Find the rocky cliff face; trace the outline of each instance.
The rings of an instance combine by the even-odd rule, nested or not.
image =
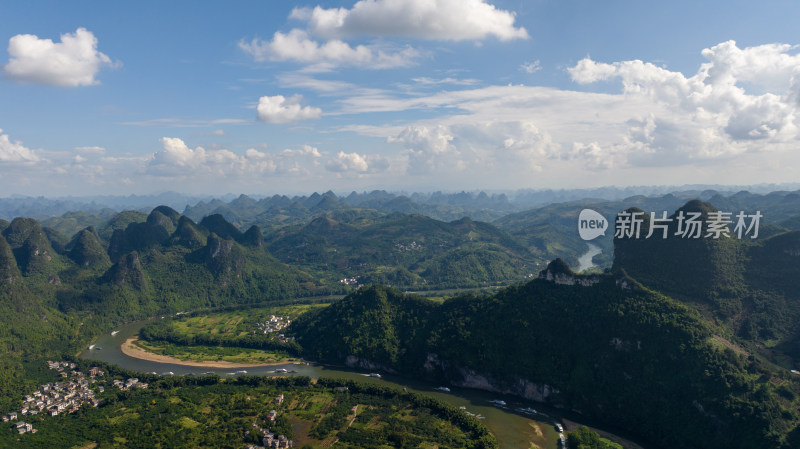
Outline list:
[[[216,275],[238,274],[246,264],[246,258],[243,250],[239,247],[235,241],[222,238],[213,233],[208,237],[206,246],[200,249],[200,256],[208,268]]]
[[[15,259],[11,248],[4,238],[0,235],[0,284],[5,283],[13,283],[19,281],[21,274]]]
[[[542,279],[562,285],[578,285],[588,287],[600,282],[601,278],[599,275],[579,275],[573,272],[566,263],[561,259],[556,259],[550,263],[546,269],[540,272],[538,278]]]
[[[127,285],[141,291],[145,286],[145,274],[140,261],[138,253],[134,251],[123,256],[107,271],[103,277],[105,281],[110,281],[117,285]]]
[[[367,359],[358,357],[353,355],[350,355],[345,358],[345,365],[351,368],[365,369],[372,371],[381,371],[396,374],[397,371],[383,364],[375,363]]]
[[[452,373],[449,375],[445,374],[449,383],[455,386],[518,396],[530,400],[550,404],[557,407],[563,407],[559,397],[560,392],[551,386],[543,383],[536,383],[518,376],[514,376],[509,380],[500,381],[487,374],[479,372],[473,369],[461,366],[453,366],[447,361],[441,360],[438,354],[429,353],[423,366],[424,371],[430,374],[442,375],[442,373]]]

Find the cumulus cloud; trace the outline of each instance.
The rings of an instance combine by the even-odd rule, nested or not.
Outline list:
[[[285,149],[275,154],[262,151],[252,148],[246,150],[243,155],[225,149],[211,150],[201,147],[190,148],[181,138],[163,137],[160,141],[162,149],[154,153],[146,162],[145,173],[165,178],[181,179],[202,176],[229,177],[254,176],[274,174],[279,175],[307,175],[311,173],[310,169],[320,165],[319,160],[324,157],[317,148],[309,145],[304,145],[297,149]]]
[[[499,9],[483,0],[361,0],[351,8],[295,8],[289,17],[306,22],[307,29],[295,28],[285,33],[278,31],[268,40],[254,38],[249,41],[242,39],[238,44],[240,49],[252,56],[255,61],[292,61],[306,65],[304,70],[308,72],[322,72],[345,66],[373,69],[383,69],[412,66],[422,56],[421,52],[411,46],[399,47],[390,45],[378,39],[388,37],[398,37],[452,41],[479,40],[491,37],[504,41],[529,38],[525,28],[514,26],[515,18],[514,13]],[[349,44],[346,39],[360,36],[377,39],[369,44]]]
[[[362,155],[355,152],[351,153],[346,153],[341,151],[335,156],[337,157],[331,159],[326,166],[329,171],[338,172],[349,172],[364,173],[369,170],[369,165],[365,156]]]
[[[655,107],[661,107],[666,114],[655,114],[631,119],[627,140],[639,151],[683,153],[689,158],[710,158],[736,155],[753,148],[765,149],[767,144],[774,145],[793,141],[798,138],[798,94],[800,87],[800,55],[790,53],[794,47],[781,44],[770,44],[741,49],[732,40],[701,51],[707,60],[694,75],[688,77],[680,73],[637,60],[611,63],[598,63],[587,57],[568,70],[573,80],[582,84],[614,79],[621,79],[624,95],[631,97],[647,98]]]
[[[10,38],[8,48],[10,59],[2,68],[6,76],[17,81],[46,84],[67,87],[86,86],[100,83],[95,77],[102,67],[116,67],[120,63],[113,63],[109,57],[97,49],[98,41],[92,32],[80,27],[74,33],[61,34],[61,42],[54,42],[50,39],[41,39],[35,35],[25,34],[16,35]]]
[[[454,150],[450,142],[454,139],[446,127],[440,125],[435,127],[421,126],[409,126],[396,136],[390,137],[386,140],[391,143],[401,143],[410,148],[425,152],[431,154],[443,154]]]
[[[527,32],[523,27],[514,27],[515,17],[514,13],[498,9],[493,5],[481,0],[360,0],[351,9],[343,8],[299,8],[292,11],[291,18],[307,21],[311,33],[325,38],[334,39],[357,36],[389,36],[451,41],[480,40],[491,36],[503,41],[528,38]]]
[[[303,145],[298,149],[285,149],[279,153],[281,156],[286,157],[307,156],[315,159],[323,157],[317,148],[309,145]]]
[[[198,174],[211,174],[224,176],[242,173],[248,169],[258,168],[260,166],[249,164],[251,158],[247,156],[242,157],[228,150],[207,150],[199,146],[193,149],[187,146],[183,140],[179,138],[165,137],[159,140],[163,149],[153,154],[147,165],[146,173],[168,177],[181,177],[194,176]]]
[[[486,173],[492,170],[502,170],[508,173],[529,172],[539,172],[547,162],[563,158],[560,144],[555,142],[552,136],[540,128],[532,120],[470,120],[460,116],[447,125],[439,124],[419,124],[408,126],[395,135],[387,138],[387,142],[403,144],[407,161],[406,172],[414,174],[435,173],[454,173],[472,169],[474,173]]]
[[[596,169],[623,165],[659,167],[690,164],[739,156],[749,151],[784,151],[800,137],[797,95],[800,70],[800,56],[789,53],[794,49],[788,45],[772,44],[740,49],[732,40],[704,50],[701,54],[708,59],[692,77],[641,61],[601,63],[586,58],[568,70],[573,80],[582,84],[618,79],[622,82],[624,97],[630,100],[646,101],[648,105],[626,120],[618,139],[600,146],[596,142],[577,146],[573,153],[587,157]],[[604,164],[596,159],[602,154],[608,159]]]
[[[321,43],[310,38],[307,32],[299,29],[292,29],[287,33],[275,32],[271,41],[254,38],[249,42],[242,40],[238,44],[240,49],[252,56],[255,61],[292,61],[304,64],[313,65],[316,71],[325,71],[337,66],[353,66],[372,69],[382,69],[411,66],[420,53],[411,47],[407,47],[399,49],[383,48],[376,46],[359,45],[353,46],[341,40],[336,39]]]
[[[506,166],[510,168],[524,168],[536,171],[541,170],[545,162],[559,156],[559,146],[553,140],[551,135],[541,129],[533,122],[529,120],[517,121],[491,121],[482,123],[458,125],[450,127],[460,140],[459,150],[468,146],[474,151],[479,154],[485,165],[498,166]]]
[[[287,98],[281,95],[276,96],[264,96],[260,98],[257,107],[257,116],[259,120],[269,123],[286,123],[295,121],[315,118],[319,118],[322,114],[322,109],[309,106],[304,107],[299,104],[303,96],[297,95]]]
[[[459,153],[452,143],[454,137],[446,126],[441,125],[433,126],[415,125],[406,127],[397,135],[388,137],[386,142],[402,144],[406,148],[408,159],[408,165],[407,172],[415,174],[429,173],[443,167],[450,168],[461,165],[459,158]]]
[[[0,163],[18,163],[29,164],[44,161],[34,151],[26,147],[20,141],[12,142],[7,134],[3,134],[3,130],[0,128]]]

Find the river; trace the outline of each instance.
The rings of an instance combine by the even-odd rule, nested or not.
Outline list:
[[[541,449],[558,449],[558,434],[554,427],[554,418],[559,412],[540,404],[524,401],[517,397],[500,395],[484,391],[451,387],[451,392],[447,393],[435,390],[438,386],[397,376],[385,375],[380,379],[364,376],[365,372],[360,372],[311,364],[286,364],[288,365],[252,367],[245,368],[249,375],[276,375],[275,370],[280,368],[297,371],[288,375],[309,376],[315,378],[324,377],[340,377],[375,383],[388,384],[436,397],[458,407],[464,406],[470,412],[485,416],[484,422],[495,435],[502,449],[530,448],[533,441]],[[232,376],[234,372],[240,369],[217,369],[205,367],[193,367],[175,364],[153,362],[131,357],[123,354],[120,348],[124,341],[137,333],[147,321],[139,321],[120,326],[116,335],[105,334],[94,340],[95,349],[82,351],[79,356],[86,359],[105,361],[124,368],[141,372],[154,372],[159,373],[172,372],[176,375],[185,374],[200,374],[206,372],[213,372],[221,376]],[[535,415],[531,418],[511,411],[518,407],[530,407],[543,412],[550,416]],[[496,399],[505,400],[510,408],[504,409],[493,406],[489,401]]]
[[[589,269],[596,265],[592,262],[593,257],[602,253],[602,248],[596,245],[591,243],[587,243],[588,247],[587,252],[582,255],[578,258],[579,265],[577,271],[579,273]]]

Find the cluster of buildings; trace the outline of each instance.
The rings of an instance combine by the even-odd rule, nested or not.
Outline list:
[[[244,449],[258,449],[275,448],[279,449],[290,448],[294,446],[293,441],[282,435],[276,435],[267,428],[264,428],[252,422],[253,430],[263,435],[261,447],[253,444],[248,444]],[[269,412],[268,419],[272,422],[274,422],[277,416],[277,411],[273,409]],[[280,394],[275,398],[275,402],[279,407],[284,401],[284,395]],[[250,432],[248,430],[245,434],[245,438],[249,437]]]
[[[358,277],[352,277],[350,278],[344,278],[339,281],[341,283],[348,286],[358,285]]]
[[[258,330],[264,334],[268,334],[273,332],[277,332],[287,327],[291,324],[291,319],[287,316],[279,316],[271,315],[269,319],[262,323],[257,323]]]
[[[94,391],[89,387],[94,382],[96,377],[105,375],[99,368],[95,367],[90,370],[88,378],[83,372],[75,371],[76,363],[57,361],[47,361],[49,368],[58,371],[61,377],[69,379],[61,382],[52,382],[42,385],[40,389],[26,396],[21,408],[18,412],[12,412],[2,417],[3,422],[15,421],[22,416],[32,416],[41,413],[46,413],[53,417],[61,413],[71,413],[77,411],[84,404],[90,404],[96,408],[101,400],[95,398]],[[35,433],[36,431],[30,423],[19,421],[14,428],[20,435],[28,432]]]
[[[127,390],[135,388],[145,389],[149,387],[148,383],[140,382],[138,378],[129,378],[124,382],[121,380],[113,380],[113,386],[121,390]]]
[[[424,247],[413,240],[412,242],[406,245],[400,243],[396,243],[395,246],[396,249],[401,252],[409,251],[420,250]]]
[[[281,331],[281,330],[286,328],[291,324],[291,320],[289,316],[279,316],[271,315],[269,319],[262,323],[257,323],[258,330],[251,331],[253,334],[260,332],[264,334],[269,334]],[[276,336],[277,340],[283,343],[294,341],[294,337],[286,337],[282,332]]]
[[[275,448],[279,449],[290,448],[294,446],[293,441],[282,435],[276,435],[267,428],[263,428],[254,423],[252,425],[255,431],[263,435],[261,446],[252,444],[245,445],[245,449],[258,449]],[[249,436],[249,431],[245,433],[245,437]]]

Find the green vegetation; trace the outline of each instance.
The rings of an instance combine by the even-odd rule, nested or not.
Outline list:
[[[221,346],[182,345],[166,342],[151,342],[137,341],[135,345],[146,351],[187,361],[221,361],[240,364],[255,364],[288,363],[300,360],[292,357],[284,351],[270,351],[258,349]]]
[[[537,280],[498,291],[431,300],[383,287],[366,287],[329,306],[297,305],[280,308],[260,307],[274,300],[352,291],[338,279],[359,275],[358,283],[378,282],[422,290],[440,286],[488,286],[525,279],[538,262],[562,252],[575,256],[586,248],[575,244],[574,219],[586,202],[550,206],[499,220],[493,225],[465,219],[445,222],[421,216],[358,208],[327,194],[270,205],[271,232],[264,238],[253,217],[237,220],[213,213],[196,222],[163,205],[147,215],[132,211],[101,220],[74,214],[50,225],[77,231],[70,237],[29,218],[0,223],[0,410],[12,410],[24,392],[49,377],[40,360],[73,354],[93,336],[127,320],[190,311],[176,320],[161,320],[142,329],[141,337],[152,349],[185,358],[303,358],[373,370],[384,369],[448,384],[488,388],[546,402],[625,429],[666,447],[800,447],[800,377],[786,370],[800,367],[800,298],[797,287],[800,232],[782,232],[796,221],[788,194],[767,203],[776,214],[758,242],[733,239],[647,239],[614,241],[614,267],[606,273],[577,277],[562,260],[553,261]],[[201,431],[232,419],[249,419],[262,413],[236,415],[250,406],[236,388],[272,388],[244,378],[242,384],[152,378],[153,390],[109,394],[108,406],[54,419],[29,440],[36,447],[51,447],[56,429],[71,428],[63,440],[77,448],[96,441],[100,446],[152,447],[153,440],[198,444],[242,431],[224,426],[219,434],[205,435]],[[322,382],[300,409],[290,410],[298,421],[283,423],[287,432],[296,426],[312,445],[336,439],[347,447],[368,447],[366,440],[390,447],[418,447],[435,441],[441,447],[494,447],[489,433],[434,403],[395,392],[362,391],[349,383],[347,393]],[[274,313],[295,320],[285,338],[252,328]],[[625,203],[658,211],[672,208],[678,197],[632,198]],[[411,206],[406,200],[374,196],[357,204],[366,208],[373,199],[383,208]],[[401,398],[406,404],[353,401],[346,394]],[[740,194],[724,208],[746,210],[751,198]],[[714,206],[692,201],[682,209],[709,214]],[[254,205],[246,196],[227,206],[239,211]],[[16,436],[0,435],[0,445],[18,446]],[[208,311],[253,305],[246,313]],[[582,430],[582,444],[602,443]],[[431,439],[433,429],[445,430],[445,440]],[[618,203],[608,202],[597,210],[608,213]],[[609,257],[611,240],[599,243]],[[229,447],[215,439],[209,446]],[[355,420],[347,413],[356,406]]]
[[[108,375],[102,381],[106,388],[100,407],[84,406],[78,413],[27,418],[39,432],[33,434],[17,435],[11,432],[0,432],[0,447],[52,448],[57,447],[82,447],[94,443],[99,448],[124,447],[128,448],[191,447],[241,448],[248,442],[259,443],[262,435],[252,424],[295,440],[295,446],[328,447],[335,439],[337,448],[369,448],[384,445],[400,448],[412,448],[436,445],[441,448],[497,448],[496,440],[481,423],[453,407],[431,398],[387,388],[322,378],[314,384],[308,377],[275,378],[243,376],[223,381],[218,376],[165,378],[137,375],[142,381],[150,382],[148,389],[118,390],[112,386]],[[270,410],[278,412],[274,422],[269,419]],[[122,379],[133,374],[113,371]],[[279,404],[276,399],[282,393],[283,401]]]
[[[572,432],[570,432],[567,438],[567,449],[624,449],[621,445],[600,437],[597,433],[585,426],[582,426]]]
[[[750,447],[789,447],[797,436],[799,383],[788,373],[773,373],[728,349],[721,349],[709,342],[714,332],[700,315],[676,301],[638,286],[634,280],[616,275],[601,275],[579,279],[599,282],[593,286],[559,285],[541,278],[519,287],[508,288],[491,297],[463,297],[447,300],[442,305],[380,287],[365,288],[324,309],[301,316],[292,326],[305,357],[336,363],[376,366],[457,385],[491,384],[491,388],[543,400],[629,430],[661,444],[692,448],[699,444],[713,448]],[[574,276],[563,261],[552,275]]]
[[[114,216],[98,228],[86,227],[69,239],[50,229],[42,228],[35,219],[18,218],[3,223],[0,238],[0,312],[3,324],[0,328],[0,365],[0,409],[8,409],[20,400],[22,387],[36,381],[37,375],[26,368],[42,360],[75,353],[95,334],[107,331],[119,323],[161,314],[231,305],[253,304],[295,297],[326,294],[344,289],[338,284],[327,286],[318,282],[307,274],[277,261],[264,248],[257,229],[239,233],[218,216],[205,221],[210,228],[197,224],[164,206],[154,209],[142,222],[139,212],[127,212]],[[208,228],[226,233],[221,237]]]
[[[753,241],[749,238],[740,240],[735,236],[719,238],[685,239],[675,235],[677,224],[673,221],[669,229],[669,238],[633,239],[616,239],[614,269],[623,270],[645,286],[672,296],[703,311],[710,319],[718,323],[724,336],[737,341],[747,350],[792,369],[800,369],[800,353],[797,349],[800,338],[800,329],[796,325],[800,317],[800,291],[795,283],[800,276],[800,231],[785,232]],[[677,211],[686,213],[699,212],[704,223],[709,213],[717,210],[713,205],[693,200]],[[649,230],[649,216],[645,216],[646,220],[642,233]],[[707,228],[704,224],[702,232],[705,236]]]
[[[140,339],[159,346],[171,348],[173,352],[187,351],[191,348],[202,347],[206,349],[196,349],[202,353],[222,353],[229,354],[240,353],[235,350],[254,349],[264,351],[277,357],[287,359],[300,354],[300,349],[297,344],[279,336],[284,331],[264,332],[264,323],[268,323],[271,317],[279,317],[283,326],[307,311],[326,307],[328,304],[312,303],[262,307],[207,314],[196,314],[180,316],[170,320],[161,320],[150,323],[140,330]],[[193,356],[191,360],[201,360]]]
[[[393,214],[366,219],[360,214],[332,213],[312,220],[308,225],[288,227],[267,236],[266,243],[271,253],[284,262],[301,266],[310,271],[321,273],[336,280],[344,278],[356,278],[358,284],[379,283],[401,288],[430,289],[453,287],[482,287],[524,280],[531,273],[537,271],[537,258],[502,231],[487,223],[476,222],[466,218],[447,223],[419,215]]]

